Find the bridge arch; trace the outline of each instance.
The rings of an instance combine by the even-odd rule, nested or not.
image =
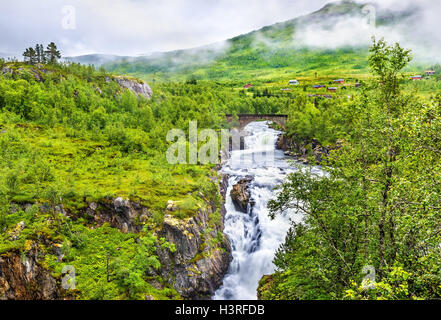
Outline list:
[[[237,117],[239,121],[241,131],[243,129],[249,124],[253,122],[260,121],[271,121],[278,124],[282,127],[285,128],[288,117],[288,115],[275,114],[238,114]],[[228,122],[231,122],[235,120],[234,116],[230,114],[229,113],[226,117]]]

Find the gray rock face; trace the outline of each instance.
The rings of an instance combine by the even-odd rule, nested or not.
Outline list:
[[[116,228],[125,233],[139,233],[142,229],[142,223],[146,221],[151,217],[151,213],[144,207],[137,203],[119,197],[110,202],[102,201],[97,203],[93,202],[89,204],[87,208],[81,210],[80,215],[86,218],[90,221],[100,226],[106,223],[115,228]],[[72,214],[72,218],[75,218],[76,214]]]
[[[209,299],[221,285],[224,277],[228,270],[231,259],[231,248],[227,237],[223,234],[224,226],[224,219],[226,211],[223,205],[219,208],[212,204],[207,204],[207,208],[199,209],[194,217],[184,220],[166,214],[161,228],[157,233],[158,238],[164,238],[168,242],[175,245],[176,251],[172,252],[166,248],[158,247],[157,253],[162,266],[159,272],[185,299]],[[142,228],[142,222],[148,220],[151,216],[148,210],[139,204],[121,198],[117,198],[110,202],[90,203],[87,208],[83,211],[82,215],[98,225],[107,223],[123,232],[140,232]],[[224,176],[219,183],[219,190],[224,196],[228,183],[228,177]],[[175,207],[174,201],[169,201],[165,212],[172,214],[175,210],[167,210]],[[212,217],[220,209],[221,220]]]
[[[34,68],[30,68],[27,70],[23,68],[18,68],[20,69],[15,70],[11,68],[6,66],[1,69],[1,74],[4,75],[15,75],[28,72],[34,77],[36,81],[40,82],[44,80],[43,79],[38,69]]]
[[[1,71],[2,75],[9,74],[11,74],[12,75],[14,71],[12,71],[14,70],[8,67],[3,67]]]
[[[37,250],[31,250],[23,259],[19,253],[12,252],[5,256],[0,256],[0,299],[5,300],[54,300],[62,298],[62,293],[60,287],[50,273],[39,265],[39,256]]]
[[[227,175],[222,175],[222,178],[220,182],[220,193],[225,200],[226,198],[226,197],[229,181],[229,176]]]
[[[142,96],[148,99],[152,97],[153,93],[152,89],[146,83],[121,77],[118,77],[114,80],[123,88],[125,88],[130,90],[136,94],[138,96]]]
[[[236,210],[241,211],[239,212],[247,213],[248,211],[248,206],[249,204],[253,205],[252,201],[251,203],[251,198],[249,190],[250,183],[252,182],[252,178],[247,178],[240,180],[234,187],[233,185],[233,189],[230,194],[232,198],[234,206],[235,206]]]
[[[224,209],[221,223],[217,225],[210,225],[210,215],[214,212],[215,208],[204,210],[199,210],[196,216],[186,221],[180,220],[168,215],[165,217],[162,230],[158,234],[159,237],[163,237],[169,242],[175,245],[176,251],[173,253],[166,249],[158,248],[158,255],[163,266],[160,274],[171,283],[174,287],[184,298],[191,299],[207,299],[211,297],[217,289],[221,286],[224,276],[227,272],[231,261],[231,248],[228,239],[222,234],[223,228]]]

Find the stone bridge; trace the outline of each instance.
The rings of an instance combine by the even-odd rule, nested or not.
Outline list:
[[[241,130],[245,128],[246,126],[252,122],[261,121],[271,121],[278,124],[284,128],[285,128],[288,117],[287,115],[275,114],[238,114],[237,116],[239,121],[240,127]],[[230,115],[226,115],[227,121],[232,123],[235,119],[233,115],[229,114]]]

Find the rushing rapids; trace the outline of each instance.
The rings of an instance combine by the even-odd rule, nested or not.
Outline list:
[[[287,162],[283,152],[276,149],[276,142],[281,132],[269,128],[268,122],[253,122],[244,129],[249,133],[245,138],[245,146],[244,150],[233,151],[230,159],[223,169],[224,173],[229,175],[229,186],[227,194],[226,205],[227,212],[224,231],[228,236],[231,242],[233,257],[228,273],[225,277],[222,287],[218,290],[213,298],[217,300],[252,300],[257,298],[257,292],[258,283],[263,275],[273,273],[275,267],[272,262],[276,251],[283,242],[289,229],[291,220],[300,221],[302,217],[289,211],[277,216],[273,221],[269,218],[267,206],[269,200],[274,197],[274,187],[282,183],[287,175],[298,170]],[[246,176],[252,180],[249,186],[251,198],[247,214],[237,211],[230,195],[233,186]]]

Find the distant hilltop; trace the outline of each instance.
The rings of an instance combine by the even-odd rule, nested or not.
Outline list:
[[[103,66],[108,70],[146,78],[150,81],[160,80],[217,79],[250,79],[251,74],[258,78],[283,73],[288,73],[297,76],[308,70],[317,70],[322,71],[338,69],[344,64],[348,70],[362,71],[367,69],[366,59],[372,35],[368,27],[369,12],[366,11],[367,2],[362,3],[344,0],[340,2],[330,3],[310,14],[272,25],[217,43],[198,48],[160,53],[138,57],[123,57],[108,55],[91,55],[67,58],[72,61],[99,66]],[[379,30],[405,25],[411,26],[418,10],[411,8],[394,11],[377,8],[375,12],[375,22]]]

